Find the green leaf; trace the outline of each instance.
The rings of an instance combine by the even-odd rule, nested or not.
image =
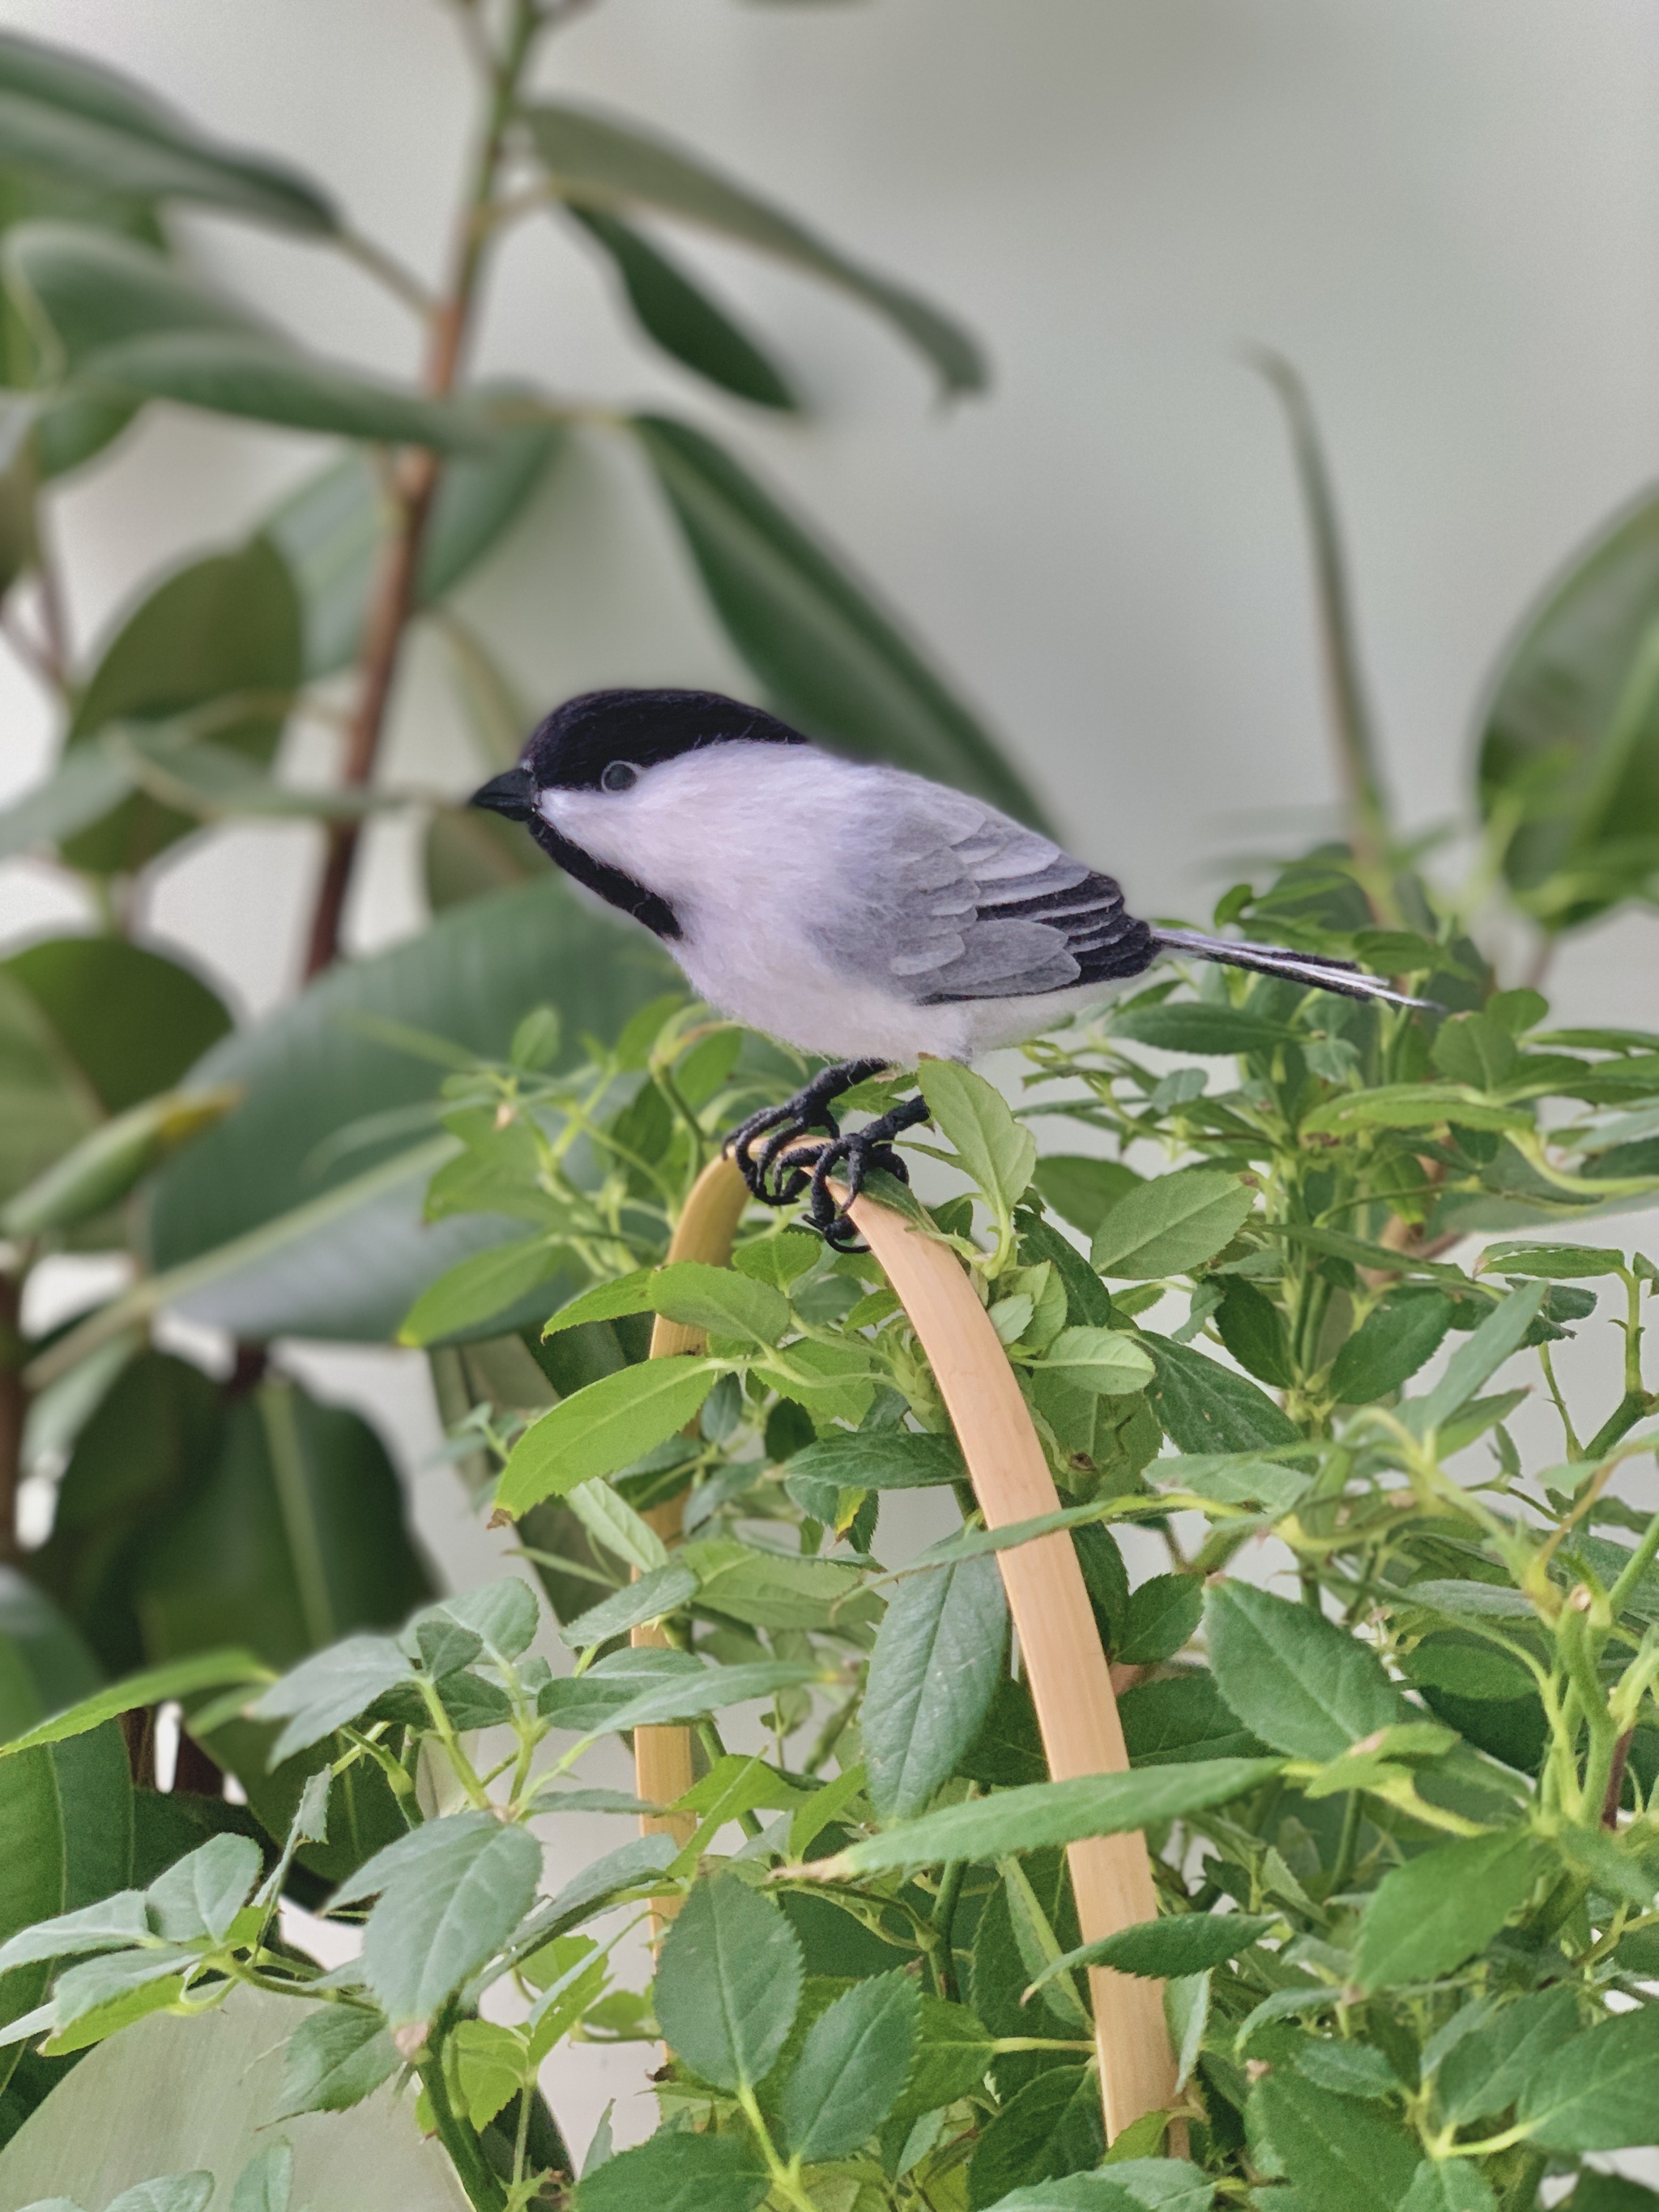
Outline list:
[[[1431,1129],[1452,1124],[1468,1129],[1499,1132],[1532,1130],[1535,1118],[1529,1109],[1492,1104],[1471,1095],[1461,1087],[1402,1085],[1342,1094],[1303,1117],[1300,1127],[1304,1135],[1350,1134],[1354,1125],[1404,1129]]]
[[[470,1330],[517,1304],[542,1283],[551,1279],[567,1261],[566,1248],[538,1236],[495,1246],[461,1261],[422,1291],[399,1327],[397,1340],[407,1346],[423,1346]]]
[[[1141,1340],[1154,1361],[1158,1374],[1148,1395],[1159,1421],[1181,1453],[1201,1457],[1268,1453],[1302,1441],[1294,1423],[1258,1386],[1188,1346],[1179,1346],[1163,1337],[1150,1335]]]
[[[1488,820],[1498,809],[1522,817],[1504,842],[1504,866],[1511,889],[1550,926],[1574,926],[1636,889],[1644,871],[1620,853],[1656,834],[1653,607],[1659,584],[1659,502],[1647,499],[1620,514],[1577,554],[1534,609],[1491,685],[1480,761],[1480,802]]]
[[[453,909],[419,937],[372,958],[339,965],[269,1020],[217,1046],[194,1072],[198,1082],[240,1084],[248,1093],[241,1108],[163,1169],[154,1194],[149,1231],[155,1265],[167,1271],[225,1249],[238,1238],[293,1217],[283,1232],[213,1273],[183,1300],[191,1314],[255,1337],[276,1333],[381,1340],[394,1334],[415,1293],[462,1256],[511,1234],[497,1216],[425,1222],[422,1203],[432,1170],[453,1150],[449,1139],[409,1151],[406,1118],[395,1134],[378,1133],[392,1116],[434,1107],[434,1071],[355,1025],[359,1016],[390,1017],[486,1057],[505,1058],[519,1019],[553,993],[568,1036],[614,1036],[634,1009],[660,992],[665,967],[651,948],[576,903],[551,873],[543,881]],[[374,1133],[347,1149],[329,1140],[357,1128]]]
[[[928,1059],[919,1068],[919,1083],[932,1119],[956,1150],[963,1169],[998,1212],[1009,1213],[1029,1186],[1036,1160],[1036,1141],[1028,1128],[1016,1121],[1006,1101],[993,1085],[957,1061]]]
[[[289,2212],[293,2173],[294,2153],[286,2140],[277,2140],[259,2149],[240,2174],[233,2190],[228,2212]]]
[[[1355,1954],[1355,1979],[1367,1990],[1433,1980],[1451,1972],[1486,1947],[1531,1891],[1537,1857],[1532,1838],[1522,1832],[1501,1832],[1441,1844],[1385,1873],[1361,1917]]]
[[[720,622],[778,712],[812,736],[830,739],[860,757],[884,760],[985,798],[1029,823],[1041,819],[1035,800],[999,748],[866,589],[731,455],[690,426],[653,416],[635,417],[632,425],[674,514]]]
[[[635,2147],[620,2152],[584,2172],[574,2193],[574,2212],[755,2212],[771,2187],[770,2175],[747,2136],[698,2134],[664,2129]]]
[[[179,1144],[210,1127],[237,1102],[236,1094],[222,1089],[211,1092],[166,1091],[95,1130],[21,1189],[0,1211],[0,1233],[15,1239],[74,1228],[98,1216],[125,1197],[137,1182]]]
[[[1200,1579],[1194,1574],[1171,1573],[1152,1577],[1131,1591],[1123,1635],[1112,1656],[1124,1664],[1154,1664],[1175,1656],[1188,1643],[1197,1629],[1204,1607],[1204,1591]]]
[[[1214,2185],[1187,2161],[1161,2157],[1155,2159],[1115,2159],[1097,2171],[1070,2173],[1014,2190],[996,2201],[988,2212],[1209,2212],[1214,2198]]]
[[[610,1281],[599,1283],[560,1307],[547,1319],[542,1332],[544,1340],[569,1328],[653,1310],[655,1279],[661,1270],[647,1266]]]
[[[149,1669],[100,1692],[0,1745],[0,1760],[40,1746],[58,1743],[86,1733],[125,1713],[206,1690],[269,1680],[269,1670],[247,1653],[222,1650],[202,1653]]]
[[[204,2212],[216,2187],[212,2173],[200,2169],[195,2172],[164,2177],[138,2184],[111,2200],[106,2212]]]
[[[1046,1205],[1087,1237],[1092,1238],[1110,1207],[1143,1180],[1134,1170],[1121,1162],[1085,1156],[1050,1154],[1039,1158],[1035,1172],[1036,1185]]]
[[[252,763],[269,765],[301,674],[301,608],[281,557],[258,537],[235,551],[189,563],[147,592],[106,646],[77,702],[66,741],[71,751],[118,722],[148,723],[212,710],[212,742]],[[135,872],[199,824],[196,819],[140,793],[64,845],[64,857],[75,866],[104,874]]]
[[[655,1985],[655,2009],[667,2043],[694,2073],[721,2090],[751,2088],[767,2076],[787,2036],[799,2001],[803,1971],[799,1942],[775,1904],[730,1875],[694,1887],[661,1948]]]
[[[1295,1757],[1324,1761],[1340,1756],[1359,1740],[1401,1719],[1401,1700],[1375,1652],[1322,1616],[1241,1581],[1229,1580],[1210,1592],[1206,1607],[1207,1638],[1216,1684],[1237,1718],[1264,1741]]]
[[[968,2201],[973,2209],[1021,2198],[1046,2203],[1060,2176],[1085,2179],[1079,2170],[1097,2166],[1105,2148],[1099,2085],[1091,2069],[1059,2064],[1036,2075],[1006,2103],[979,2137],[968,2172]],[[1110,2212],[1135,2201],[1125,2191],[1116,2205],[1106,2199]],[[1046,2184],[1040,2193],[1034,2185]]]
[[[1552,2069],[1563,2047],[1576,2035],[1580,2021],[1577,1996],[1571,1987],[1559,1986],[1510,2001],[1455,2043],[1441,2062],[1436,2078],[1436,2093],[1442,2114],[1449,2125],[1464,2126],[1486,2117],[1497,2118],[1516,2101],[1534,2077]]]
[[[936,369],[946,392],[977,391],[986,384],[986,368],[977,348],[964,331],[913,293],[851,261],[788,215],[706,164],[700,156],[629,124],[567,104],[543,103],[526,111],[534,142],[555,190],[573,209],[617,212],[645,208],[697,226],[775,256],[849,293],[888,320]]]
[[[823,1866],[840,1878],[962,1859],[994,1858],[1094,1836],[1128,1832],[1224,1804],[1278,1773],[1280,1762],[1272,1759],[1222,1759],[1129,1773],[1086,1777],[1020,1787],[936,1810],[875,1837],[858,1841]]]
[[[1223,1504],[1261,1505],[1276,1513],[1290,1510],[1303,1497],[1313,1478],[1310,1474],[1248,1454],[1182,1455],[1152,1462],[1153,1474],[1160,1486],[1186,1492]]]
[[[334,673],[358,658],[375,568],[391,520],[382,475],[370,453],[351,452],[303,482],[266,515],[262,532],[285,558],[304,609],[305,674],[311,680]],[[506,421],[483,427],[483,443],[447,459],[424,536],[416,585],[416,603],[427,606],[443,601],[511,529],[568,442],[568,431],[558,422]],[[507,415],[512,401],[525,396],[514,388],[486,381],[472,389],[480,398]],[[514,718],[514,751],[528,720]],[[537,857],[526,836],[515,832],[530,859]],[[511,765],[512,754],[495,764]]]
[[[1156,1372],[1152,1356],[1140,1342],[1125,1333],[1097,1327],[1069,1327],[1061,1330],[1048,1346],[1038,1371],[1053,1374],[1073,1388],[1094,1395],[1125,1395],[1144,1389]]]
[[[1343,1344],[1332,1367],[1328,1387],[1340,1402],[1355,1405],[1373,1403],[1395,1391],[1428,1361],[1443,1338],[1458,1308],[1454,1301],[1432,1289],[1413,1287],[1394,1292],[1369,1315],[1358,1331]]]
[[[150,1885],[147,1896],[156,1933],[169,1942],[223,1942],[236,1917],[252,1893],[262,1870],[263,1853],[249,1836],[226,1834],[215,1837],[169,1868]]]
[[[1396,2212],[1415,2175],[1420,2147],[1396,2124],[1354,2100],[1332,2096],[1288,2068],[1275,2066],[1251,2091],[1245,2120],[1258,2166],[1288,2179],[1304,2212]]]
[[[955,1437],[897,1431],[838,1431],[805,1446],[789,1456],[787,1483],[796,1479],[843,1488],[880,1490],[942,1486],[966,1480],[966,1469]]]
[[[1608,2020],[1555,2049],[1549,2063],[1534,2073],[1520,2096],[1516,2118],[1538,2146],[1557,2151],[1614,2149],[1652,2142],[1656,2085],[1659,2083],[1659,2010],[1645,2005],[1642,2009]]]
[[[678,1608],[695,1595],[700,1585],[695,1571],[679,1562],[671,1562],[646,1573],[575,1620],[560,1626],[560,1639],[569,1648],[579,1650],[593,1647]]]
[[[783,410],[793,410],[799,404],[787,380],[764,351],[669,257],[633,228],[594,207],[572,204],[568,210],[603,249],[614,265],[640,326],[667,353],[718,386],[758,404]]]
[[[906,2084],[917,2043],[921,1996],[916,1982],[901,1969],[860,1982],[836,2000],[813,2022],[781,2095],[780,2112],[784,2136],[792,2153],[808,2164],[847,2156],[858,2149],[890,2115]]]
[[[1224,1006],[1186,1002],[1130,1009],[1112,1018],[1112,1035],[1168,1051],[1217,1056],[1270,1053],[1285,1043],[1303,1044],[1308,1041],[1302,1032],[1244,1010]]]
[[[357,1719],[383,1694],[411,1677],[410,1662],[389,1637],[364,1634],[350,1637],[307,1658],[266,1691],[252,1710],[256,1718],[287,1720],[288,1724],[277,1738],[269,1758],[271,1766],[323,1740],[343,1723]]]
[[[526,1829],[495,1823],[476,1826],[451,1817],[431,1824],[441,1840],[412,1863],[394,1872],[367,1922],[362,1954],[364,1973],[392,2024],[423,2022],[503,1945],[531,1908],[541,1873],[541,1847]]]
[[[1111,1207],[1095,1233],[1091,1255],[1092,1266],[1103,1276],[1146,1281],[1187,1273],[1210,1260],[1229,1243],[1252,1211],[1255,1194],[1231,1173],[1198,1167],[1161,1176],[1127,1193]]]
[[[871,1656],[860,1724],[871,1800],[884,1820],[910,1815],[924,1808],[977,1735],[1004,1665],[1008,1612],[995,1559],[981,1559],[919,1572],[902,1580],[890,1599]]]
[[[502,1471],[496,1495],[497,1509],[516,1516],[545,1498],[561,1496],[580,1482],[613,1474],[685,1426],[699,1411],[719,1372],[713,1363],[685,1353],[642,1363],[599,1379],[561,1402],[531,1425],[514,1446]]]
[[[1242,1276],[1227,1279],[1220,1304],[1214,1314],[1214,1323],[1228,1351],[1254,1376],[1274,1389],[1289,1389],[1294,1379],[1288,1335],[1283,1314],[1258,1286]]]
[[[659,1313],[677,1322],[702,1328],[714,1335],[747,1340],[763,1347],[775,1346],[791,1325],[787,1299],[774,1286],[731,1270],[693,1261],[679,1261],[653,1271],[650,1305]]]
[[[394,2072],[400,2062],[384,2018],[377,2013],[340,2005],[323,2005],[307,2014],[287,2042],[282,2094],[274,2118],[294,2118],[305,2112],[343,2112],[361,2102]]]
[[[333,205],[324,191],[285,164],[230,150],[196,131],[131,79],[68,50],[11,33],[0,38],[0,163],[82,185],[91,185],[133,198],[187,198],[303,232],[326,234],[338,227]]]
[[[1462,2158],[1438,2159],[1425,2158],[1420,2163],[1412,2185],[1401,2204],[1401,2212],[1498,2212],[1498,2201],[1480,2166],[1474,2160]],[[1593,2212],[1593,2207],[1581,2200],[1577,2212]],[[1583,2199],[1582,2185],[1575,2197]]]
[[[912,2120],[952,2103],[980,2086],[995,2056],[993,2039],[975,2014],[966,2007],[924,1992],[921,1995],[915,2056],[910,2073],[892,2116]]]
[[[1425,1397],[1409,1401],[1404,1409],[1405,1419],[1416,1434],[1422,1437],[1449,1422],[1523,1343],[1547,1296],[1547,1285],[1541,1281],[1511,1293],[1497,1306],[1454,1354],[1439,1382]]]
[[[1057,1973],[1098,1965],[1119,1972],[1158,1979],[1172,1979],[1200,1974],[1243,1954],[1279,1923],[1273,1916],[1187,1912],[1135,1924],[1066,1954],[1045,1968],[1034,1984],[1039,1987]]]
[[[1624,1269],[1624,1255],[1616,1249],[1539,1243],[1519,1239],[1490,1243],[1482,1255],[1480,1268],[1505,1276],[1553,1279],[1571,1279],[1620,1273]]]

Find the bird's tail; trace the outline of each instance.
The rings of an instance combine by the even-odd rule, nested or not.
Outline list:
[[[1355,963],[1317,957],[1291,950],[1221,939],[1179,929],[1159,929],[1153,933],[1160,949],[1267,975],[1358,1000],[1377,1000],[1405,1008],[1431,1007],[1433,1002],[1410,997],[1362,971]]]

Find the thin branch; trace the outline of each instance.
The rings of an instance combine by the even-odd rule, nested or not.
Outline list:
[[[346,228],[336,234],[332,241],[338,250],[363,270],[422,319],[429,322],[440,313],[441,303],[438,295],[392,253],[366,235]]]

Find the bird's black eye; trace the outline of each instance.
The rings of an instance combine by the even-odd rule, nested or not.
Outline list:
[[[609,793],[619,793],[631,788],[637,782],[639,772],[635,767],[627,762],[615,761],[607,765],[600,778],[601,788]]]

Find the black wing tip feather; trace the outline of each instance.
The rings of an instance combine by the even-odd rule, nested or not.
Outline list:
[[[1209,937],[1197,932],[1160,930],[1152,933],[1158,950],[1192,956],[1296,982],[1359,1000],[1377,1000],[1409,1009],[1443,1012],[1436,1002],[1410,996],[1364,973],[1355,962],[1298,953],[1290,949]]]

